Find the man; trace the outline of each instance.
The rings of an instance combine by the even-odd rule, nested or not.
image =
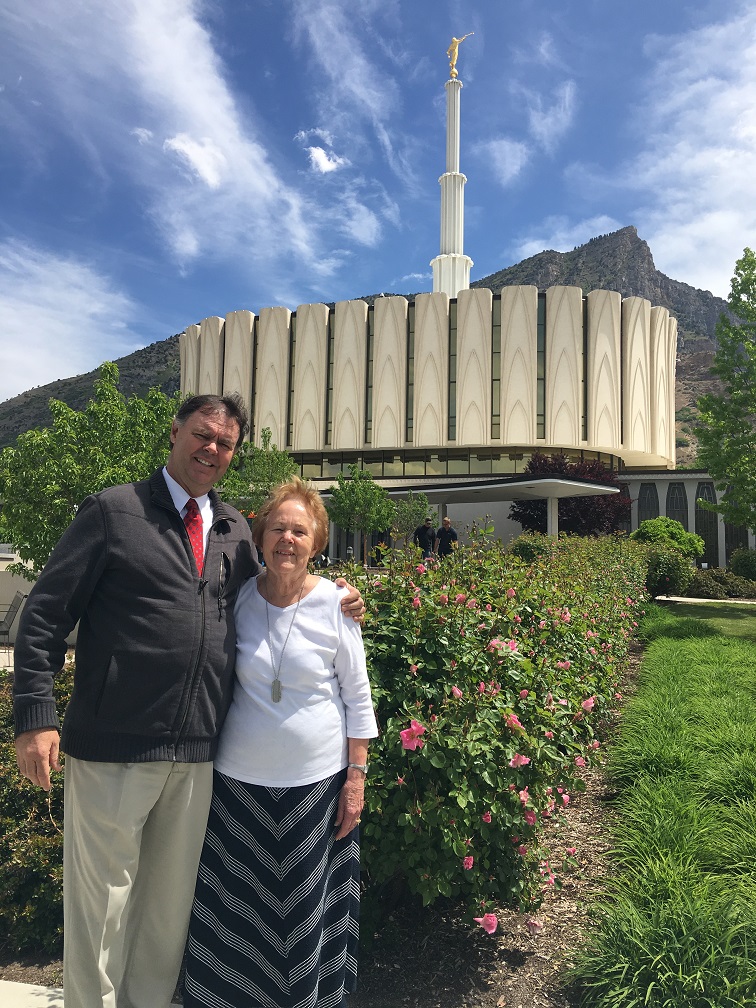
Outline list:
[[[239,396],[203,396],[191,397],[180,408],[171,427],[169,462],[145,481],[113,487],[85,499],[29,595],[20,623],[16,646],[14,696],[17,759],[21,774],[48,791],[51,769],[60,770],[58,724],[53,696],[53,677],[64,663],[67,636],[79,622],[73,694],[65,716],[60,745],[66,753],[64,855],[64,985],[67,1008],[164,1008],[170,1003],[180,967],[211,791],[212,765],[218,734],[231,699],[235,653],[234,603],[240,585],[259,570],[246,520],[211,489],[223,477],[248,428],[247,412]]]
[[[428,515],[423,524],[417,527],[413,535],[413,543],[421,548],[422,552],[422,556],[424,559],[430,556],[434,547],[435,534],[433,528],[432,518]]]
[[[449,517],[442,518],[442,527],[438,529],[436,533],[437,551],[440,557],[449,555],[458,541],[458,536],[455,529],[453,528]]]

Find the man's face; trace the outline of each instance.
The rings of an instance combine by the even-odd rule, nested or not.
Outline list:
[[[444,528],[447,528],[451,527],[451,523],[450,519],[446,518],[444,518],[442,523]]]
[[[238,422],[223,411],[204,412],[196,411],[180,424],[174,420],[170,437],[172,446],[167,465],[168,472],[192,497],[203,496],[223,477],[233,456],[240,430]]]

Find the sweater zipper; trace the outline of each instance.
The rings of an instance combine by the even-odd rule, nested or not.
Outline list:
[[[197,682],[204,645],[206,608],[205,588],[210,581],[200,578],[198,588],[201,604],[201,634],[194,666],[190,681],[190,688],[185,709],[173,749],[173,762],[176,762],[176,749],[182,739],[192,705],[192,700]],[[219,591],[218,606],[220,620],[222,612],[222,596],[225,585],[225,577],[224,562],[225,554],[222,550],[220,559],[221,569],[224,573],[222,581],[219,580]],[[223,519],[219,518],[214,518],[208,534],[208,544],[206,552],[206,557],[209,552],[212,532],[216,524]],[[203,574],[206,564],[206,559],[203,565]]]

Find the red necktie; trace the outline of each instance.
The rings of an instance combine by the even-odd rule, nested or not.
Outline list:
[[[202,575],[204,556],[204,541],[203,524],[198,507],[197,502],[194,498],[190,498],[187,502],[185,515],[183,520],[188,533],[192,548],[198,573]]]

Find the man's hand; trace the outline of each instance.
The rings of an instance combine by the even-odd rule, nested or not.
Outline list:
[[[350,590],[344,597],[341,602],[341,608],[345,615],[351,617],[358,622],[362,622],[366,609],[363,599],[358,589],[348,584],[342,576],[335,580],[335,584],[339,587],[346,587]]]
[[[20,774],[47,792],[51,789],[50,770],[60,771],[61,767],[59,760],[59,732],[49,727],[25,732],[18,736],[15,741],[17,762]]]

